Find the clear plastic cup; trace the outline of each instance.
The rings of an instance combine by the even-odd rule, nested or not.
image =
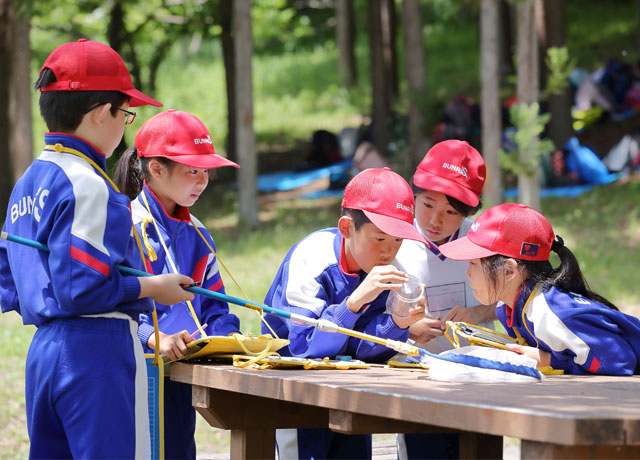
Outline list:
[[[399,317],[408,317],[410,309],[417,306],[418,302],[424,293],[424,286],[419,279],[412,275],[408,275],[408,281],[402,285],[401,289],[395,290],[390,290],[388,296],[386,305],[389,312]]]

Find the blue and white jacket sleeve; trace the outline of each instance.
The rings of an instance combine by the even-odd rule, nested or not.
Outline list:
[[[640,371],[639,361],[640,345],[640,320],[573,293],[567,293],[553,288],[543,293],[537,293],[526,311],[526,320],[541,348],[551,354],[550,364],[553,368],[562,369],[567,373],[580,374],[631,375]]]
[[[50,250],[48,261],[55,296],[61,309],[78,315],[101,313],[118,310],[118,305],[137,299],[140,292],[140,283],[136,276],[123,276],[114,266],[126,261],[131,250],[131,215],[124,195],[110,197],[106,182],[92,172],[77,176],[73,185],[75,194],[69,194],[52,207],[45,206],[38,231],[38,240],[46,243]],[[70,190],[68,186],[59,193]]]

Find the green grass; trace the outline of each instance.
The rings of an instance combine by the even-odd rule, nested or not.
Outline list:
[[[29,445],[26,421],[24,386],[24,374],[26,358],[29,344],[36,328],[32,326],[23,326],[20,316],[14,312],[0,315],[0,342],[3,348],[3,358],[0,362],[0,399],[3,403],[0,412],[0,425],[4,427],[5,432],[0,438],[0,458],[5,459],[27,458]]]

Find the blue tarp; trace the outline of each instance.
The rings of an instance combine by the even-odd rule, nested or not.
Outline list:
[[[301,171],[286,171],[259,175],[257,181],[257,189],[261,192],[289,191],[307,185],[318,179],[326,177],[330,177],[330,179],[335,180],[349,172],[352,166],[352,160],[347,160],[325,167],[316,169]]]
[[[555,197],[566,197],[571,198],[579,196],[589,191],[598,185],[608,184],[615,181],[620,177],[620,173],[612,173],[603,178],[600,184],[582,184],[570,186],[540,189],[540,198]],[[517,198],[518,194],[518,188],[513,188],[504,191],[504,198]]]

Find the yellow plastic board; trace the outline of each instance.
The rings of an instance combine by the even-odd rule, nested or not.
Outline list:
[[[187,344],[188,352],[183,359],[191,359],[211,356],[235,354],[256,355],[268,352],[274,352],[288,345],[289,341],[285,339],[274,339],[270,335],[252,336],[247,336],[236,334],[232,336],[209,336],[195,340]]]

